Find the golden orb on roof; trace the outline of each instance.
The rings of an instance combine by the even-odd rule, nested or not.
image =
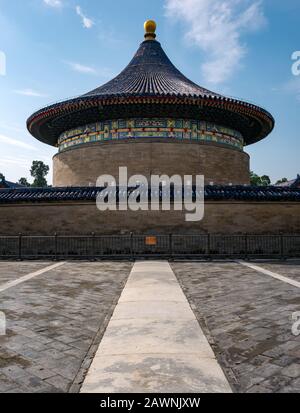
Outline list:
[[[156,22],[153,20],[148,20],[144,23],[145,35],[145,39],[147,40],[151,40],[155,39],[156,35],[155,33],[156,29]]]

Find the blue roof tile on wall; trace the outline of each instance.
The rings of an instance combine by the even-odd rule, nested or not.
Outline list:
[[[97,194],[104,188],[88,187],[83,187],[73,188],[27,188],[5,189],[0,189],[0,204],[19,203],[25,202],[29,203],[71,201],[96,201]],[[205,200],[221,200],[258,201],[283,201],[300,202],[300,189],[295,189],[271,186],[265,187],[241,186],[217,186],[205,186]],[[173,196],[173,191],[171,191],[171,199]],[[129,188],[129,192],[134,190]],[[195,197],[195,188],[193,194]]]

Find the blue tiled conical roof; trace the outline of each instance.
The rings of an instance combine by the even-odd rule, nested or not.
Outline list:
[[[204,88],[199,86],[187,78],[175,67],[166,54],[157,40],[146,40],[140,46],[132,60],[124,70],[116,77],[104,85],[95,89],[83,96],[124,95],[130,94],[137,95],[175,95],[200,97],[209,96],[221,96]]]
[[[221,95],[197,85],[182,74],[169,59],[158,41],[153,37],[142,42],[132,60],[120,74],[107,83],[81,96],[54,104],[37,111],[28,119],[27,124],[29,132],[40,141],[56,146],[61,133],[74,128],[103,120],[151,117],[198,119],[216,123],[237,130],[242,134],[245,144],[252,144],[266,137],[272,130],[274,126],[274,120],[271,114],[265,110],[253,104]]]

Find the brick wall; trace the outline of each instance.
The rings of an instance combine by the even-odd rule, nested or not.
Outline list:
[[[203,221],[193,223],[185,221],[183,211],[141,212],[114,212],[110,211],[100,212],[94,202],[65,202],[42,204],[32,204],[0,205],[0,235],[15,235],[19,233],[35,235],[44,235],[56,233],[74,235],[95,233],[100,234],[113,234],[134,232],[143,234],[150,233],[220,233],[229,234],[248,233],[257,234],[300,233],[300,203],[280,202],[255,202],[211,201],[205,203],[205,216]]]
[[[205,183],[226,184],[249,184],[249,157],[246,153],[210,144],[204,144],[191,142],[155,141],[139,139],[138,142],[133,140],[118,142],[87,144],[79,148],[71,149],[56,155],[53,160],[54,173],[53,180],[53,186],[87,186],[91,184],[95,185],[97,179],[100,175],[108,174],[118,178],[119,167],[127,166],[129,175],[142,174],[148,177],[152,174],[166,174],[170,176],[174,174],[185,175],[195,175],[200,174],[205,176]]]

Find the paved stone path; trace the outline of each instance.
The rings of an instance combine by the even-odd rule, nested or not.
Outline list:
[[[148,261],[135,264],[101,342],[92,364],[80,392],[98,392],[103,393],[126,392],[231,392],[230,386],[215,358],[214,354],[206,339],[168,262]]]
[[[101,337],[128,277],[132,264],[124,262],[71,262],[39,275],[0,293],[0,311],[5,313],[7,321],[7,336],[0,336],[0,392],[68,392],[71,386],[78,388],[82,372],[89,366],[93,352],[99,346],[94,341],[98,333]],[[53,264],[45,262],[44,263],[18,262],[10,263],[0,262],[0,284],[15,279]]]
[[[0,261],[0,285],[17,279],[27,274],[41,269],[51,264],[49,262],[39,261],[27,262],[5,261]]]
[[[265,268],[258,265],[252,264],[251,263],[239,260],[238,263],[254,270],[272,277],[278,280],[289,284],[295,287],[300,288],[300,282],[288,277],[282,275],[277,272],[271,271]]]
[[[5,313],[7,321],[7,336],[0,336],[0,392],[56,392],[79,391],[85,374],[89,368],[114,309],[115,311],[110,331],[119,353],[114,355],[116,362],[124,357],[124,349],[129,348],[125,364],[115,363],[136,392],[144,386],[155,391],[165,382],[164,390],[177,391],[204,391],[213,383],[205,378],[208,370],[213,375],[220,373],[219,367],[211,369],[210,358],[198,357],[195,364],[195,354],[206,349],[212,355],[187,303],[167,264],[165,264],[164,277],[155,278],[156,271],[144,271],[143,275],[130,278],[117,308],[115,308],[132,267],[129,262],[69,262],[44,273],[39,273],[19,284],[0,292],[0,311]],[[300,392],[300,336],[292,335],[292,313],[300,311],[300,297],[299,288],[257,270],[232,262],[178,262],[170,264],[233,390],[240,392]],[[53,262],[18,262],[0,261],[0,286],[51,266]],[[300,282],[300,261],[258,261],[255,265],[276,274]],[[104,378],[102,384],[107,388],[127,388],[128,384],[121,381],[121,376],[116,369],[110,378]],[[142,351],[142,345],[149,351],[170,351],[169,342],[173,345],[174,354],[147,354],[146,359]],[[192,355],[180,353],[187,344],[181,337],[187,337],[190,350],[197,350]],[[128,327],[134,321],[136,328],[136,342],[132,344],[132,330]],[[103,368],[110,372],[113,364],[108,360],[108,353]],[[103,340],[104,350],[109,352],[107,341]],[[91,383],[89,391],[94,391],[96,385]],[[143,333],[143,340],[139,342],[139,333]],[[144,263],[136,263],[136,269]]]
[[[300,336],[294,336],[291,330],[293,321],[292,316],[293,312],[300,311],[300,299],[299,288],[237,263],[224,262],[196,263],[183,263],[172,263],[172,267],[182,286],[185,293],[221,364],[227,375],[234,390],[241,392],[300,392]],[[281,264],[264,263],[256,265],[265,267],[269,270],[290,278],[299,279],[300,271],[299,263]]]
[[[26,275],[20,277],[14,280],[12,280],[0,285],[0,293],[11,288],[15,287],[20,284],[38,276],[55,269],[65,264],[65,262],[61,262],[54,264],[30,273]]]
[[[276,261],[260,261],[256,263],[260,268],[264,268],[266,269],[282,275],[294,280],[300,282],[300,260],[296,260],[282,261],[274,260]]]

